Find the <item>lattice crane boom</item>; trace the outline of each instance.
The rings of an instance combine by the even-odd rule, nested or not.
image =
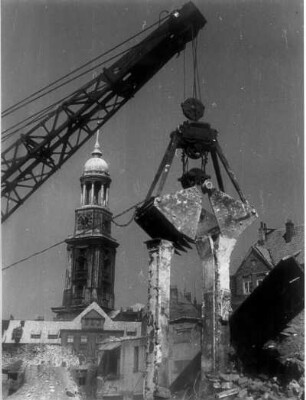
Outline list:
[[[148,81],[176,54],[183,50],[186,44],[194,39],[207,20],[191,2],[184,5],[181,9],[170,14],[169,18],[140,43],[132,48],[112,65],[77,91],[46,117],[17,139],[18,140],[2,152],[2,221],[6,220],[13,212],[53,174],[102,126]],[[94,118],[99,112],[99,118]]]

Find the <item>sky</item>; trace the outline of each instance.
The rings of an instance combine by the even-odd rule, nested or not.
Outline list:
[[[256,241],[259,222],[264,220],[270,228],[283,227],[289,217],[295,224],[303,224],[304,211],[303,140],[303,2],[296,0],[198,0],[194,2],[208,22],[198,35],[198,62],[202,100],[206,108],[203,120],[219,131],[219,142],[238,180],[244,194],[259,214],[259,218],[240,238],[232,257],[231,270],[235,270],[251,244]],[[3,0],[1,32],[2,110],[6,108],[140,31],[157,20],[163,10],[172,11],[184,5],[184,0],[112,0]],[[193,74],[190,43],[185,51],[185,74],[183,54],[171,60],[113,117],[101,128],[100,141],[104,158],[108,162],[112,181],[110,196],[110,208],[115,215],[144,199],[169,141],[169,134],[185,120],[180,107],[185,98],[191,97]],[[84,165],[94,147],[93,137],[2,225],[2,267],[6,266],[65,239],[72,234],[74,226],[74,211],[80,204],[80,178]],[[64,244],[6,270],[2,273],[3,303],[3,319],[12,314],[15,318],[30,319],[42,314],[47,318],[53,318],[51,307],[61,305],[66,264],[66,246]],[[150,238],[133,222],[126,228],[112,227],[113,236],[119,243],[116,262],[115,304],[117,308],[139,303],[146,304],[148,259],[145,241]],[[174,256],[171,269],[171,284],[191,292],[201,299],[201,264],[195,249],[181,256]],[[58,99],[59,94],[52,94],[2,121],[3,130]],[[178,180],[182,171],[180,158],[176,156],[163,193],[172,193],[181,189]],[[73,83],[69,91],[75,90],[93,77],[94,73]],[[132,215],[128,214],[117,220],[124,224]],[[228,183],[225,190],[233,195]]]

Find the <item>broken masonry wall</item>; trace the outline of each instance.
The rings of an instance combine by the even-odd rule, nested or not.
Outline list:
[[[201,350],[201,327],[198,322],[184,320],[186,321],[170,323],[169,364],[169,382],[172,384],[175,380]]]
[[[155,239],[147,242],[147,246],[149,254],[148,290],[147,323],[146,371],[144,391],[144,398],[147,400],[153,400],[155,396],[162,397],[170,397],[169,382],[169,329],[170,307],[170,280],[171,262],[174,251],[173,243],[166,240]]]

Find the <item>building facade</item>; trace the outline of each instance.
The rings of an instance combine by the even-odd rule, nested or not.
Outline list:
[[[259,230],[259,234],[257,242],[252,246],[236,271],[231,277],[232,307],[234,311],[252,292],[281,260],[286,257],[294,256],[303,267],[304,263],[304,226],[295,226],[291,220],[287,220],[284,228],[274,229],[267,228],[266,223],[261,223]]]
[[[97,398],[113,400],[143,399],[143,391],[146,366],[146,347],[147,339],[145,335],[145,329],[142,329],[142,336],[136,337],[110,338],[100,345],[98,353],[98,357]],[[169,338],[169,378],[170,386],[176,379],[184,379],[184,371],[200,352],[201,346],[200,308],[197,306],[196,302],[192,303],[190,293],[186,293],[182,294],[176,287],[171,287],[170,294],[170,315]],[[145,318],[143,318],[143,325],[145,325]]]
[[[25,320],[26,321],[14,320],[10,320],[9,324],[2,337],[2,346],[4,350],[12,345],[52,345],[72,348],[74,354],[78,355],[83,363],[96,361],[99,347],[101,343],[110,337],[114,337],[141,336],[142,323],[133,321],[114,321],[97,303],[93,302],[75,318],[69,321],[45,321],[41,320],[37,321]]]

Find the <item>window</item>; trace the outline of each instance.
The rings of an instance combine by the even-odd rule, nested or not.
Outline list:
[[[138,372],[139,368],[139,348],[140,347],[136,346],[134,348],[134,366],[133,370],[134,372]]]
[[[104,319],[102,318],[84,318],[82,321],[83,328],[103,328]]]
[[[58,338],[58,334],[48,334],[48,339],[57,339]]]
[[[67,338],[67,343],[73,343],[74,341],[74,336],[72,335],[68,335]]]
[[[257,279],[256,284],[258,286],[263,282],[263,278],[259,278],[261,279]]]
[[[96,343],[99,343],[103,341],[104,337],[104,335],[97,335],[96,338]]]
[[[136,330],[132,331],[128,331],[126,332],[127,336],[136,336],[137,334]]]
[[[86,377],[84,376],[82,376],[78,378],[79,382],[79,386],[84,386],[86,383]]]
[[[31,333],[31,339],[40,339],[41,337],[41,333]]]
[[[107,380],[112,380],[119,379],[120,375],[120,348],[114,348],[116,349],[112,350],[105,351],[101,361],[102,371],[101,370],[101,375],[106,377]]]
[[[77,298],[82,298],[84,294],[84,291],[85,287],[81,285],[80,285],[76,287],[75,296]]]
[[[252,281],[250,280],[246,280],[248,281],[243,281],[243,293],[245,294],[249,294],[251,293],[253,288],[252,285]]]
[[[88,337],[84,335],[81,335],[81,343],[87,343],[88,341]]]
[[[12,380],[16,381],[18,377],[18,373],[16,372],[9,372],[8,375],[8,379],[12,379]]]

